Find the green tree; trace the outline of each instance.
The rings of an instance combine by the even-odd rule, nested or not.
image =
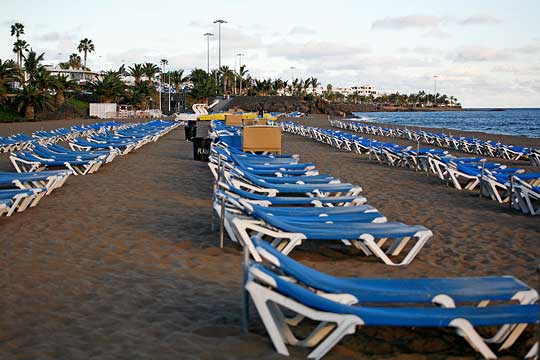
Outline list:
[[[215,73],[209,74],[205,71],[201,69],[194,69],[189,76],[193,86],[189,94],[190,97],[194,102],[205,101],[208,97],[217,95],[217,87],[215,81]]]
[[[128,98],[129,103],[131,103],[135,109],[147,109],[152,101],[154,95],[156,91],[154,87],[149,86],[148,82],[137,81],[134,86],[129,89]]]
[[[239,94],[242,95],[242,88],[244,80],[248,74],[249,72],[247,69],[246,65],[241,65],[239,68],[238,76],[239,80]]]
[[[19,69],[16,63],[12,60],[2,61],[0,58],[0,103],[6,101],[8,97],[9,91],[9,84],[17,80],[19,76]]]
[[[82,65],[81,64],[81,58],[78,54],[74,53],[70,55],[68,63],[68,68],[77,69],[75,70],[81,69]]]
[[[14,44],[13,51],[17,56],[17,62],[20,68],[22,66],[23,52],[24,51],[28,50],[29,44],[24,40],[17,39]]]
[[[142,64],[133,64],[135,65],[129,67],[128,70],[128,74],[134,78],[136,83],[140,82],[142,77],[145,75],[145,72]]]
[[[45,68],[41,63],[44,58],[44,53],[38,54],[31,49],[26,56],[23,56],[23,62],[24,70],[28,79],[29,83],[36,84],[36,78],[39,72]],[[21,79],[21,83],[25,81],[25,79]]]
[[[87,39],[89,38],[85,38],[81,40],[77,48],[78,51],[83,53],[84,55],[84,61],[83,65],[86,70],[87,60],[87,54],[93,52],[95,49],[95,47],[92,41],[93,40]]]
[[[26,44],[26,48],[28,45],[25,40],[24,43],[20,42],[20,36],[24,34],[25,33],[23,24],[17,22],[12,25],[11,26],[11,31],[10,33],[12,37],[15,36],[16,38],[13,51],[17,54],[17,62],[19,66],[20,67],[21,67],[22,59],[22,50],[25,50],[23,44]]]
[[[221,76],[223,88],[223,94],[224,96],[228,94],[228,89],[230,89],[230,84],[235,75],[233,71],[227,66],[223,65],[219,70]]]
[[[182,84],[186,83],[190,79],[189,76],[184,76],[184,70],[180,69],[181,70],[176,70],[169,73],[169,75],[171,78],[171,83],[177,91],[180,91]]]
[[[125,93],[125,85],[121,79],[119,74],[113,71],[108,73],[104,75],[102,79],[95,80],[89,83],[89,88],[95,95],[99,96],[101,101],[107,103],[116,102],[120,100]]]
[[[52,109],[53,107],[51,97],[46,90],[41,90],[37,88],[34,84],[30,83],[24,85],[20,91],[14,101],[17,103],[17,108],[20,113],[23,109],[25,117],[28,121],[34,119],[35,115],[36,109],[45,109],[43,108]]]
[[[51,84],[51,88],[55,90],[56,93],[55,98],[55,105],[58,107],[62,106],[65,102],[65,92],[75,90],[79,88],[77,82],[73,80],[70,80],[69,76],[65,75],[61,75],[56,77],[55,76]]]
[[[147,78],[147,81],[149,85],[153,86],[153,80],[156,75],[160,72],[160,70],[158,66],[152,63],[145,63],[143,67],[144,69],[144,73]]]

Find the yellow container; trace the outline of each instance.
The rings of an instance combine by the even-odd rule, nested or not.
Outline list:
[[[243,151],[264,152],[281,153],[282,142],[281,127],[264,125],[256,125],[252,126],[244,126],[242,136]]]

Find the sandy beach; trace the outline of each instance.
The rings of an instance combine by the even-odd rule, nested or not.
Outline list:
[[[244,335],[240,329],[241,305],[241,249],[228,240],[220,250],[218,232],[210,230],[212,178],[206,163],[192,161],[192,144],[184,140],[183,127],[101,168],[95,175],[70,177],[66,185],[41,201],[38,206],[0,221],[0,359],[279,359],[255,310],[251,308],[250,332]],[[344,152],[299,136],[284,135],[284,152],[300,154],[302,161],[314,161],[320,171],[361,186],[369,204],[379,209],[389,220],[422,225],[432,230],[435,235],[411,264],[405,267],[389,267],[336,244],[307,244],[294,251],[292,256],[307,265],[333,275],[348,276],[391,277],[512,275],[535,287],[540,281],[534,269],[540,264],[540,221],[472,193],[448,187],[436,178],[406,169],[389,167],[355,154]],[[477,359],[477,355],[464,340],[450,330],[397,328],[361,329],[340,343],[325,359]],[[0,135],[57,128],[96,120],[0,124]],[[535,329],[529,329],[510,350],[502,353],[504,359],[519,359],[532,346]],[[474,133],[476,137],[540,147],[540,139]],[[320,116],[299,120],[313,126],[329,126],[326,117]],[[309,350],[290,347],[291,359],[304,359]],[[7,153],[0,156],[0,170],[12,170]],[[511,164],[531,170],[528,162],[518,161]],[[205,125],[199,124],[199,136],[203,135]],[[411,143],[404,140],[391,139],[398,143]]]

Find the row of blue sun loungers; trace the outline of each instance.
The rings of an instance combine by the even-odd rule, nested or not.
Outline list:
[[[124,155],[135,149],[139,148],[149,142],[156,141],[164,132],[169,131],[170,123],[157,121],[143,124],[122,125],[121,129],[112,130],[108,129],[95,134],[90,135],[85,138],[75,138],[69,141],[69,148],[55,143],[43,144],[36,142],[32,143],[23,150],[11,153],[10,159],[17,172],[31,172],[44,170],[57,167],[65,167],[71,170],[74,175],[84,175],[96,172],[103,164],[111,162],[117,155]]]
[[[114,129],[118,130],[131,125],[111,121],[109,122],[104,122],[88,125],[77,125],[70,128],[63,128],[47,131],[36,131],[30,135],[24,134],[15,134],[8,137],[0,137],[0,153],[12,152],[25,149],[36,143],[43,144],[48,144],[72,140],[79,137],[84,137],[98,134],[108,129]]]
[[[33,141],[23,150],[11,153],[10,158],[17,172],[0,172],[0,216],[10,216],[17,212],[24,212],[27,208],[36,206],[44,196],[50,194],[56,189],[64,185],[70,175],[84,175],[95,172],[104,164],[111,162],[116,156],[124,154],[126,149],[135,149],[149,142],[156,140],[178,126],[178,124],[164,121],[152,121],[144,124],[123,124],[116,128],[111,128],[111,124],[107,125],[106,132],[100,131],[98,136],[95,132],[89,132],[86,141],[96,147],[80,145],[68,147],[52,142],[47,144]],[[74,138],[70,140],[76,142],[82,139]],[[68,137],[63,141],[70,141]]]
[[[536,215],[540,213],[540,173],[527,173],[521,168],[510,168],[500,163],[490,162],[481,157],[457,157],[450,154],[445,150],[430,148],[416,148],[379,141],[355,134],[339,130],[325,129],[301,125],[293,122],[281,122],[284,131],[310,138],[342,150],[365,154],[378,161],[393,166],[407,167],[419,171],[424,171],[436,176],[442,180],[460,190],[478,190],[486,197],[501,203],[507,203],[527,214]]]
[[[305,266],[287,256],[293,248],[304,242],[336,240],[359,247],[367,255],[374,254],[390,265],[398,265],[389,258],[404,249],[408,240],[422,233],[426,242],[432,233],[424,227],[389,222],[378,210],[366,204],[366,199],[359,194],[360,187],[345,183],[328,174],[320,174],[313,163],[301,163],[297,155],[246,154],[236,147],[238,134],[221,136],[215,128],[209,166],[215,178],[214,211],[223,218],[224,226],[230,238],[243,246],[253,260],[247,265],[248,276],[244,287],[250,296],[278,353],[288,355],[287,345],[301,346],[313,348],[308,358],[318,359],[324,356],[345,336],[364,326],[444,327],[452,328],[486,359],[497,358],[493,347],[502,350],[509,348],[530,324],[538,323],[538,292],[511,276],[487,277],[394,279],[372,278],[341,278],[328,275]],[[297,328],[307,318],[319,324],[311,333],[300,338],[295,334]],[[484,339],[476,330],[483,326],[498,327],[496,335]],[[386,252],[383,248],[387,239],[395,239]],[[534,345],[527,355],[532,358],[538,345]]]
[[[397,128],[390,128],[361,123],[357,121],[345,120],[338,120],[329,120],[332,126],[361,133],[382,136],[401,138],[421,143],[434,145],[464,152],[490,157],[498,157],[510,160],[530,160],[534,166],[540,166],[540,149],[531,148],[514,145],[505,144],[498,142],[481,140],[471,137],[454,136],[449,134],[428,132],[423,130],[416,130]]]
[[[374,208],[365,204],[367,199],[359,194],[363,191],[359,186],[342,182],[332,176],[318,173],[313,163],[299,163],[297,157],[253,156],[237,152],[222,142],[218,142],[212,147],[209,165],[216,179],[218,186],[213,208],[220,214],[223,201],[229,206],[224,213],[224,222],[231,239],[247,247],[254,258],[260,259],[251,241],[251,236],[268,237],[274,245],[287,254],[306,241],[317,241],[321,242],[334,241],[357,248],[366,255],[374,255],[387,264],[394,265],[405,265],[411,262],[432,236],[432,232],[422,226],[414,226],[396,222],[390,222]],[[275,206],[289,206],[284,209],[275,208]]]

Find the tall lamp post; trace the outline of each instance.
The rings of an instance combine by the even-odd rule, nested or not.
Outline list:
[[[209,42],[210,36],[214,36],[214,34],[212,33],[208,32],[203,35],[204,36],[207,38],[207,71],[208,75],[210,73],[209,56]]]
[[[161,66],[161,73],[159,79],[159,107],[161,113],[162,109],[162,95],[161,97],[162,89],[162,76],[164,73],[164,69],[168,62],[166,59],[162,59],[160,62]]]
[[[433,76],[434,80],[434,104],[436,107],[437,101],[437,81],[438,75],[435,75]]]
[[[221,24],[223,24],[227,23],[227,21],[219,19],[213,22],[215,25],[217,22],[218,26],[218,71],[221,67]]]
[[[238,70],[239,80],[240,83],[239,86],[240,95],[242,95],[242,74],[240,73],[242,64],[242,56],[246,56],[244,54],[240,53],[237,54],[237,55],[239,59],[238,67],[239,71]]]
[[[290,67],[291,73],[291,94],[292,96],[294,92],[293,88],[294,76],[294,71],[296,68],[292,66]]]

